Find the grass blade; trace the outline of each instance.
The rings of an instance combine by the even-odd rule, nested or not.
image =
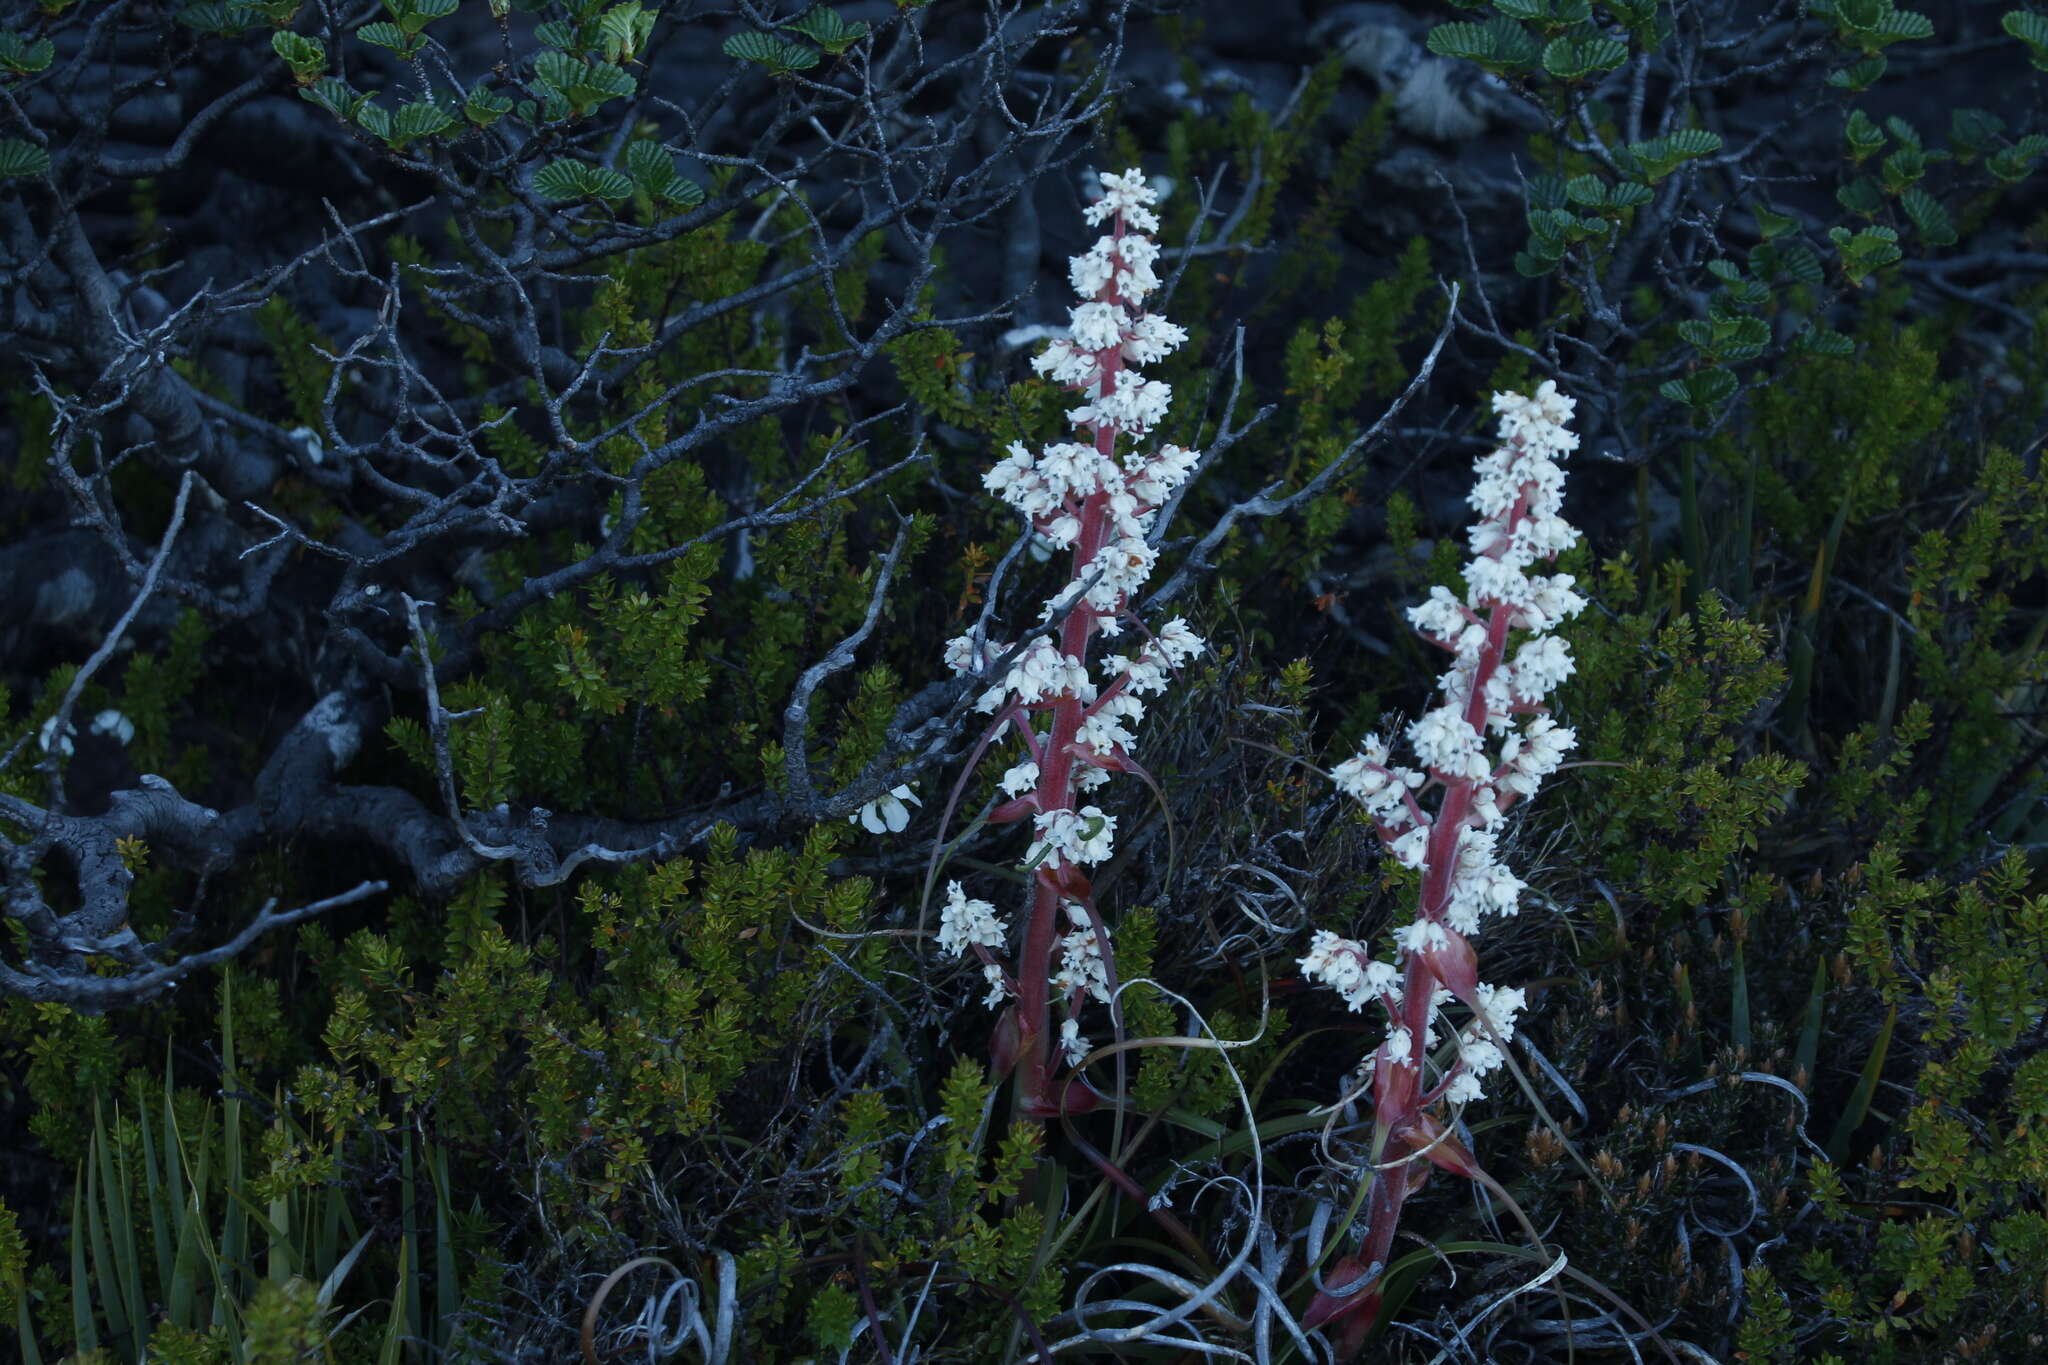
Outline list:
[[[430,1168],[433,1178],[436,1207],[435,1211],[437,1312],[430,1341],[433,1347],[445,1349],[448,1344],[444,1335],[456,1318],[461,1303],[461,1286],[456,1260],[450,1212],[453,1201],[448,1177],[446,1148],[436,1145],[431,1148]]]
[[[1902,662],[1899,619],[1895,616],[1890,619],[1887,673],[1876,723],[1876,732],[1880,739],[1889,738],[1894,718]]]
[[[364,1234],[353,1246],[328,1275],[319,1288],[316,1301],[323,1310],[330,1308],[340,1287],[374,1236],[374,1230]]]
[[[289,1196],[280,1196],[269,1201],[266,1212],[265,1227],[267,1246],[267,1278],[282,1285],[296,1274],[297,1257],[292,1238],[294,1224],[291,1215],[291,1202]]]
[[[1801,1072],[1806,1076],[1809,1090],[1812,1086],[1823,1016],[1826,987],[1826,970],[1824,958],[1817,958],[1808,1002],[1795,1056],[1795,1075]]]
[[[225,1200],[216,1278],[220,1285],[220,1298],[215,1302],[215,1324],[225,1321],[222,1315],[255,1287],[243,1274],[250,1261],[248,1216],[242,1200],[233,1197],[244,1190],[242,1127],[242,1103],[236,1093],[239,1084],[231,1001],[233,975],[231,970],[223,975],[221,1001],[224,1188],[230,1196]]]
[[[89,1279],[85,1249],[85,1239],[79,1235],[79,1229],[86,1225],[85,1172],[80,1172],[74,1187],[74,1201],[71,1242],[72,1280],[72,1311],[74,1335],[80,1352],[91,1352],[99,1347],[99,1338],[89,1298]]]
[[[334,1265],[341,1243],[341,1227],[344,1210],[344,1199],[339,1184],[331,1184],[324,1187],[316,1196],[321,1202],[321,1214],[315,1249],[316,1265]],[[334,1141],[339,1156],[339,1136]]]
[[[115,1256],[125,1289],[126,1303],[136,1334],[136,1347],[142,1357],[147,1359],[150,1333],[150,1307],[144,1287],[143,1267],[134,1220],[135,1184],[128,1151],[113,1143],[109,1200],[118,1197],[120,1211],[114,1244]]]
[[[1731,997],[1731,1038],[1736,1047],[1748,1051],[1752,1046],[1750,1001],[1743,940],[1739,937],[1733,941]]]
[[[1845,1160],[1850,1142],[1868,1113],[1890,1046],[1898,1011],[1895,1004],[1889,1011],[1876,1039],[1858,1082],[1828,1144],[1829,1157],[1839,1166]]]
[[[176,1205],[166,1201],[166,1176],[160,1165],[159,1146],[154,1134],[152,1121],[145,1108],[138,1116],[144,1164],[146,1203],[149,1212],[158,1286],[170,1285],[175,1261],[171,1230],[176,1218]],[[165,1093],[169,1097],[171,1087],[171,1052],[166,1044]]]
[[[398,1263],[398,1280],[391,1297],[391,1310],[378,1360],[378,1365],[400,1365],[405,1335],[406,1289],[411,1277],[409,1254],[411,1250],[410,1240],[401,1240]]]
[[[414,1269],[401,1275],[401,1300],[407,1335],[425,1341],[421,1288],[417,1269],[422,1263],[417,1216],[417,1187],[413,1131],[409,1128],[405,1131],[402,1152],[401,1183],[402,1206],[401,1215],[403,1243],[402,1254]]]
[[[1741,507],[1736,532],[1736,563],[1733,595],[1746,616],[1752,609],[1754,520],[1757,470],[1761,456],[1752,444],[1744,470]]]
[[[17,1298],[17,1333],[24,1365],[43,1365],[31,1318],[26,1287]]]
[[[90,1140],[86,1165],[86,1224],[94,1278],[90,1291],[96,1293],[108,1327],[111,1344],[132,1358],[137,1349],[134,1330],[125,1299],[125,1286],[112,1250],[116,1235],[112,1225],[124,1216],[126,1211],[114,1207],[114,1197],[100,1174],[107,1163],[106,1150],[107,1137],[96,1096],[94,1130]],[[73,1237],[76,1242],[79,1232],[74,1225]]]
[[[184,1135],[178,1130],[170,1093],[167,1089],[165,1099],[166,1187],[178,1212],[177,1246],[168,1296],[168,1321],[181,1328],[198,1332],[206,1326],[198,1314],[198,1276],[203,1235],[204,1197],[209,1172],[203,1121],[199,1141],[199,1165],[195,1174],[187,1164]]]
[[[1683,595],[1684,610],[1691,613],[1696,607],[1704,573],[1704,539],[1697,492],[1696,451],[1688,443],[1680,451],[1680,514],[1682,555],[1686,573]]]

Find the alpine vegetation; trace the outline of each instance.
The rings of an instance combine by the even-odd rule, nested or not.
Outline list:
[[[1014,646],[966,634],[949,642],[945,661],[959,675],[1002,674],[977,702],[977,711],[992,715],[991,742],[1010,731],[1016,743],[991,822],[1031,820],[1035,836],[1024,857],[1033,890],[1029,916],[1014,961],[1000,960],[1010,934],[990,903],[968,897],[958,882],[950,884],[938,942],[957,956],[971,947],[983,964],[991,1006],[1004,1009],[994,1044],[998,1072],[1016,1068],[1022,1112],[1041,1118],[1093,1108],[1098,1097],[1077,1079],[1055,1090],[1052,1006],[1061,1005],[1058,1058],[1077,1068],[1089,1052],[1081,1017],[1090,1002],[1111,1005],[1115,989],[1108,937],[1085,870],[1111,857],[1116,818],[1082,799],[1118,772],[1143,773],[1133,755],[1144,696],[1164,691],[1170,672],[1206,648],[1182,618],[1151,632],[1129,609],[1157,559],[1150,535],[1157,510],[1192,471],[1198,455],[1168,442],[1149,454],[1134,447],[1167,415],[1172,390],[1132,367],[1162,359],[1187,339],[1184,329],[1142,308],[1157,285],[1156,193],[1135,169],[1099,177],[1105,194],[1085,211],[1090,226],[1112,222],[1111,231],[1070,263],[1070,281],[1083,301],[1072,308],[1069,338],[1055,339],[1032,363],[1038,372],[1085,397],[1069,414],[1084,439],[1032,451],[1019,442],[983,478],[986,487],[1025,516],[1036,537],[1072,553],[1072,580],[1043,606],[1041,633]],[[1135,643],[1089,667],[1093,637],[1121,638],[1130,630]]]
[[[1423,877],[1416,917],[1395,935],[1395,961],[1379,960],[1362,944],[1321,929],[1299,964],[1306,977],[1338,992],[1354,1012],[1376,1002],[1390,1017],[1389,1037],[1360,1066],[1359,1088],[1371,1088],[1379,1169],[1372,1180],[1362,1248],[1338,1266],[1303,1320],[1307,1326],[1334,1324],[1345,1341],[1359,1342],[1377,1314],[1379,1287],[1403,1204],[1421,1181],[1418,1157],[1470,1178],[1483,1178],[1471,1153],[1435,1110],[1443,1102],[1460,1106],[1481,1096],[1483,1078],[1501,1066],[1525,993],[1480,982],[1472,940],[1489,916],[1514,915],[1525,884],[1496,856],[1499,827],[1513,804],[1532,795],[1575,745],[1575,733],[1553,722],[1543,699],[1574,670],[1570,649],[1550,632],[1586,607],[1570,575],[1527,572],[1577,543],[1580,534],[1559,515],[1564,474],[1557,461],[1580,441],[1566,426],[1576,404],[1546,380],[1533,397],[1496,393],[1502,445],[1476,462],[1477,481],[1467,500],[1482,517],[1469,528],[1464,601],[1440,585],[1407,615],[1418,632],[1453,655],[1454,664],[1439,680],[1443,702],[1408,725],[1406,735],[1420,768],[1391,766],[1389,742],[1375,734],[1330,774],[1340,789],[1364,805],[1391,856]],[[1471,1019],[1447,1032],[1454,1046],[1448,1059],[1433,1058],[1439,1012],[1453,1000],[1470,1011]],[[1443,794],[1433,815],[1418,800],[1439,787]],[[1503,736],[1496,757],[1486,750],[1490,735]],[[1524,638],[1509,658],[1508,637],[1517,630]]]

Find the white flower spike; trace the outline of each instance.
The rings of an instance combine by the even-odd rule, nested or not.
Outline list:
[[[1472,939],[1490,917],[1514,915],[1527,884],[1497,859],[1498,825],[1514,802],[1532,795],[1573,749],[1577,735],[1551,718],[1542,702],[1575,671],[1568,645],[1548,632],[1586,607],[1570,575],[1530,574],[1529,569],[1577,543],[1580,534],[1560,516],[1564,474],[1557,461],[1578,447],[1579,437],[1565,428],[1576,406],[1547,380],[1532,397],[1498,392],[1492,399],[1503,444],[1477,461],[1470,504],[1482,517],[1467,533],[1471,554],[1463,600],[1441,585],[1407,613],[1413,627],[1453,656],[1453,667],[1442,676],[1443,702],[1405,727],[1420,770],[1391,766],[1388,740],[1375,734],[1330,773],[1337,787],[1362,804],[1396,862],[1422,871],[1436,898],[1393,935],[1402,966],[1376,961],[1362,945],[1319,930],[1300,966],[1306,978],[1335,990],[1353,1011],[1378,1000],[1394,1017],[1379,1074],[1390,1095],[1406,1085],[1409,1106],[1445,1099],[1461,1104],[1480,1096],[1482,1078],[1505,1063],[1501,1048],[1526,1002],[1521,991],[1477,982]],[[1411,1080],[1387,1080],[1389,1068],[1415,1068],[1429,1042],[1415,1040],[1440,992],[1474,1006],[1475,1016],[1459,1033],[1458,1057],[1437,1089],[1422,1095]],[[1429,784],[1445,791],[1434,816],[1414,799]],[[1509,632],[1525,636],[1509,659]],[[1412,998],[1426,983],[1429,1002]]]
[[[1164,692],[1173,674],[1206,651],[1206,644],[1178,617],[1151,633],[1132,610],[1157,564],[1158,514],[1201,465],[1199,453],[1165,442],[1152,453],[1135,447],[1169,415],[1172,387],[1136,369],[1164,359],[1188,340],[1185,329],[1146,310],[1145,298],[1158,288],[1158,190],[1134,169],[1099,175],[1102,196],[1086,212],[1087,222],[1103,232],[1070,264],[1069,278],[1078,295],[1065,328],[1031,363],[1038,375],[1075,393],[1074,437],[1034,449],[1015,441],[983,476],[984,487],[1025,519],[1034,552],[1072,554],[1072,576],[1045,605],[1042,623],[1060,623],[1017,646],[963,636],[948,643],[945,662],[959,675],[980,675],[1005,658],[1008,670],[975,699],[976,710],[1017,731],[1024,752],[1009,757],[994,820],[1032,819],[1034,836],[1024,856],[1033,883],[1032,923],[1022,936],[1037,960],[1019,961],[1010,977],[990,966],[992,1005],[1015,993],[1016,1030],[1035,1050],[1022,1058],[1026,1110],[1044,1118],[1064,1111],[1049,1090],[1055,1048],[1077,1066],[1089,1049],[1072,1011],[1109,1000],[1110,967],[1096,927],[1086,870],[1111,859],[1117,818],[1080,798],[1119,772],[1141,772],[1134,757],[1147,697]],[[940,946],[990,948],[976,902],[957,899],[947,909]],[[1128,630],[1142,641],[1090,667],[1087,649],[1096,635],[1116,639]],[[1056,991],[1070,1011],[1055,1035],[1051,1010]],[[1068,932],[1054,930],[1061,905],[1070,907]]]

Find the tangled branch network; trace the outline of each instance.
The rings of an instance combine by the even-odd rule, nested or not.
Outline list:
[[[841,738],[819,703],[873,633],[909,545],[904,530],[875,565],[866,613],[801,660],[776,707],[784,765],[767,783],[707,763],[676,770],[657,800],[590,798],[525,765],[488,801],[463,780],[459,757],[502,707],[442,706],[441,688],[504,687],[498,647],[569,596],[668,574],[715,545],[733,585],[753,578],[757,549],[819,524],[923,462],[922,415],[873,392],[897,342],[923,329],[973,327],[1005,312],[934,315],[925,307],[950,235],[1007,217],[1011,259],[1037,260],[1035,218],[1011,207],[1082,154],[1111,85],[1036,67],[1085,27],[1104,72],[1120,63],[1128,0],[945,14],[910,5],[876,20],[842,58],[800,80],[768,80],[720,45],[735,17],[647,7],[632,42],[636,71],[569,58],[544,41],[478,70],[471,38],[494,27],[471,9],[413,37],[443,83],[523,82],[538,94],[555,57],[638,90],[560,124],[546,107],[405,139],[279,90],[284,68],[249,76],[247,43],[164,41],[162,6],[75,7],[48,22],[58,54],[42,74],[8,77],[8,129],[48,152],[49,170],[0,192],[0,367],[49,414],[42,492],[4,571],[16,610],[0,614],[0,653],[34,679],[105,640],[23,734],[0,738],[0,899],[17,936],[0,950],[0,995],[100,1012],[152,1000],[266,934],[397,887],[438,902],[495,866],[531,889],[561,886],[583,866],[665,860],[729,827],[746,839],[776,838],[874,806],[876,823],[908,818],[895,790],[953,755],[963,686],[940,680],[895,707],[873,762],[842,782],[819,753]],[[72,722],[130,645],[149,651],[187,611],[254,644],[237,663],[281,710],[234,755],[216,751],[208,801],[182,775],[126,771],[115,741]],[[711,184],[625,212],[549,191],[546,172],[601,147],[605,158]],[[147,938],[133,925],[124,840],[147,843],[154,867],[191,880],[170,933]],[[178,258],[138,275],[129,227],[95,207],[146,189],[164,183],[162,232]],[[321,897],[240,913],[244,870],[289,844]],[[382,740],[394,720],[423,727],[427,786],[384,778]],[[785,466],[776,425],[832,411],[836,439]],[[178,490],[173,518],[153,556],[138,532],[160,495],[114,488],[114,472]],[[327,197],[318,215],[252,153],[274,141]],[[686,527],[671,515],[676,477],[702,478],[711,519]],[[625,759],[681,721],[636,698]],[[400,268],[398,235],[466,247]],[[872,434],[909,423],[908,447],[867,463]],[[379,875],[327,888],[322,858]],[[669,270],[703,272],[691,287],[652,287]],[[269,374],[306,376],[284,405]],[[119,68],[107,98],[73,98]],[[601,707],[575,716],[587,735],[604,726]],[[858,307],[843,281],[864,275]]]

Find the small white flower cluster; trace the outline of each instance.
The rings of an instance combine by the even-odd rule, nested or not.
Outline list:
[[[1358,754],[1336,766],[1330,773],[1338,789],[1360,801],[1377,822],[1390,825],[1409,803],[1408,793],[1422,786],[1427,777],[1420,771],[1389,766],[1390,751],[1386,742],[1377,735],[1367,737]]]
[[[983,973],[990,992],[983,1003],[992,1008],[1001,1004],[1011,992],[1003,967],[990,959],[989,950],[1001,950],[1007,939],[1008,929],[990,902],[966,896],[959,882],[949,882],[947,904],[942,908],[940,929],[936,941],[941,950],[957,958],[972,949],[984,959]]]
[[[976,946],[994,949],[1003,948],[1008,931],[991,902],[967,897],[957,880],[948,885],[948,900],[941,912],[941,923],[937,941],[939,948],[957,958],[969,948]]]
[[[1102,617],[1103,634],[1113,636],[1122,631],[1119,615],[1127,599],[1148,579],[1157,556],[1148,539],[1159,506],[1188,478],[1200,457],[1194,452],[1167,442],[1154,455],[1128,454],[1120,462],[1088,445],[1074,442],[1054,443],[1035,456],[1020,442],[1013,442],[1007,455],[984,475],[984,486],[1030,518],[1036,535],[1049,548],[1073,548],[1082,537],[1084,519],[1092,514],[1103,522],[1099,547],[1076,564],[1076,579],[1068,590],[1045,604],[1046,619],[1084,593],[1087,605]]]
[[[1091,226],[1098,226],[1113,215],[1121,214],[1128,225],[1142,232],[1156,231],[1159,225],[1149,206],[1158,201],[1159,191],[1148,186],[1141,173],[1134,169],[1120,176],[1112,172],[1097,172],[1096,177],[1103,196],[1084,209],[1084,217]]]
[[[1483,1094],[1481,1079],[1504,1064],[1506,1058],[1498,1045],[1481,1030],[1476,1019],[1461,1029],[1459,1044],[1461,1064],[1445,1091],[1445,1098],[1454,1103],[1468,1103]],[[1519,988],[1500,988],[1481,983],[1477,989],[1477,995],[1502,1044],[1512,1039],[1519,1014],[1526,1006],[1525,993]]]
[[[1309,954],[1299,960],[1299,966],[1309,980],[1323,984],[1338,992],[1353,1012],[1359,1012],[1369,1000],[1386,1000],[1390,1011],[1398,1007],[1401,996],[1400,973],[1394,964],[1373,959],[1363,946],[1327,930],[1318,930],[1314,936]]]
[[[1100,665],[1111,683],[1123,678],[1125,691],[1142,694],[1160,694],[1165,690],[1169,672],[1202,652],[1206,647],[1205,643],[1189,629],[1184,618],[1177,617],[1167,623],[1142,647],[1135,658],[1121,655],[1107,656]]]
[[[1012,703],[1035,707],[1067,696],[1085,702],[1095,700],[1096,688],[1083,663],[1062,653],[1053,640],[1042,638],[1031,641],[1013,663],[1001,684],[986,691],[977,701],[977,712],[993,713]],[[967,636],[949,642],[946,659],[957,674],[976,671],[970,661],[972,653]],[[986,661],[1008,653],[1008,647],[991,644],[983,653]]]
[[[909,805],[921,806],[922,802],[908,784],[897,786],[887,793],[865,804],[855,814],[848,816],[849,822],[857,822],[871,834],[900,833],[907,827],[909,820]]]
[[[1443,906],[1405,926],[1395,937],[1402,958],[1442,964],[1456,939],[1473,936],[1487,915],[1514,915],[1526,884],[1498,859],[1496,842],[1504,805],[1532,795],[1572,749],[1577,736],[1548,716],[1542,701],[1574,671],[1567,644],[1545,633],[1585,609],[1571,575],[1530,575],[1529,568],[1577,543],[1579,533],[1560,517],[1564,473],[1556,460],[1576,448],[1579,438],[1564,427],[1576,405],[1547,380],[1533,398],[1507,393],[1493,395],[1503,445],[1476,462],[1477,481],[1468,501],[1483,518],[1469,532],[1468,594],[1463,602],[1441,585],[1407,614],[1416,630],[1454,655],[1452,668],[1439,678],[1444,703],[1412,721],[1405,733],[1421,769],[1391,766],[1388,741],[1375,734],[1330,774],[1338,788],[1359,801],[1375,821],[1392,857],[1408,868],[1424,869],[1435,824],[1414,798],[1432,780],[1468,796]],[[1395,1013],[1404,999],[1395,965],[1375,960],[1360,944],[1320,931],[1300,964],[1305,976],[1338,992],[1354,1011],[1375,998]],[[1458,1102],[1478,1097],[1480,1078],[1503,1063],[1499,1048],[1480,1031],[1461,1039],[1461,1058],[1443,1094]],[[1477,984],[1477,997],[1504,1042],[1524,1004],[1522,992]],[[1412,1063],[1412,1036],[1398,1024],[1384,1054],[1394,1063]],[[1507,633],[1518,628],[1530,636],[1506,659]],[[1486,751],[1488,733],[1503,734],[1497,762]],[[1524,729],[1515,728],[1521,715],[1533,716]]]
[[[982,694],[975,709],[990,714],[1007,706],[1042,707],[1066,698],[1091,705],[1079,728],[1076,741],[1102,758],[1135,749],[1136,736],[1129,726],[1142,718],[1145,709],[1139,697],[1164,692],[1170,671],[1180,667],[1207,647],[1182,618],[1173,618],[1134,655],[1109,655],[1100,666],[1107,682],[1106,695],[1099,693],[1084,664],[1060,651],[1055,642],[1042,638],[1031,642],[1011,665],[1003,681]],[[1035,789],[1040,774],[1038,762],[1027,757],[1007,770],[999,786],[1013,799]],[[949,642],[946,661],[958,674],[974,671],[974,652],[967,636]],[[1105,775],[1097,768],[1076,774],[1083,790],[1099,784]],[[985,663],[1008,651],[1004,645],[990,644],[980,654]]]
[[[1424,768],[1446,779],[1481,780],[1491,769],[1482,748],[1483,738],[1466,723],[1462,708],[1446,705],[1427,712],[1410,725],[1407,734],[1412,748]]]
[[[1060,939],[1061,967],[1053,977],[1053,983],[1063,993],[1081,992],[1106,1005],[1111,1001],[1106,965],[1101,941],[1085,908],[1069,900],[1065,905],[1066,914],[1074,928]]]
[[[1054,871],[1067,864],[1091,865],[1105,861],[1111,856],[1116,818],[1091,805],[1078,810],[1060,809],[1039,812],[1034,818],[1037,837],[1026,851],[1026,865]]]
[[[118,710],[109,708],[96,713],[90,727],[92,733],[112,738],[118,743],[125,745],[132,740],[135,732],[135,724]],[[57,723],[57,717],[53,715],[45,721],[39,732],[38,743],[45,752],[55,751],[62,756],[69,756],[75,751],[75,724],[67,724],[60,735]]]
[[[1309,954],[1299,960],[1306,978],[1336,990],[1355,1013],[1369,1001],[1380,1000],[1391,1015],[1398,1011],[1403,1000],[1399,969],[1392,963],[1373,959],[1364,946],[1325,930],[1316,932]],[[1469,1102],[1482,1094],[1481,1079],[1506,1063],[1504,1054],[1475,1017],[1458,1031],[1460,1063],[1444,1090],[1444,1097],[1456,1103]],[[1521,988],[1500,988],[1481,982],[1476,989],[1477,998],[1501,1043],[1512,1040],[1519,1014],[1526,1008],[1526,994]],[[1382,1047],[1365,1060],[1367,1074],[1381,1054],[1394,1067],[1414,1064],[1413,1036],[1405,1025],[1395,1023]],[[1446,1004],[1451,993],[1440,984],[1434,988],[1434,1005]],[[1433,1029],[1424,1038],[1424,1050],[1435,1047],[1437,1039]]]
[[[1479,931],[1481,913],[1505,917],[1518,914],[1520,893],[1528,886],[1496,858],[1496,832],[1471,828],[1464,832],[1457,851],[1457,865],[1450,887],[1450,897],[1444,913],[1444,924],[1453,931],[1469,937]]]
[[[1556,771],[1575,743],[1575,732],[1571,729],[1557,726],[1550,716],[1544,715],[1533,719],[1525,731],[1509,735],[1503,743],[1501,755],[1503,763],[1511,770],[1503,776],[1499,785],[1526,797],[1533,794],[1542,778]]]
[[[58,716],[52,715],[44,723],[39,732],[38,742],[44,752],[56,752],[64,756],[70,756],[75,750],[74,738],[77,726],[65,723],[60,732]]]
[[[1005,794],[1014,799],[1029,791],[1034,790],[1039,777],[1039,765],[1033,760],[1026,758],[1008,769],[998,785]]]
[[[1070,1015],[1062,1021],[1061,1038],[1063,1052],[1069,1066],[1079,1066],[1085,1059],[1090,1047],[1088,1039],[1081,1035],[1078,1020]]]

